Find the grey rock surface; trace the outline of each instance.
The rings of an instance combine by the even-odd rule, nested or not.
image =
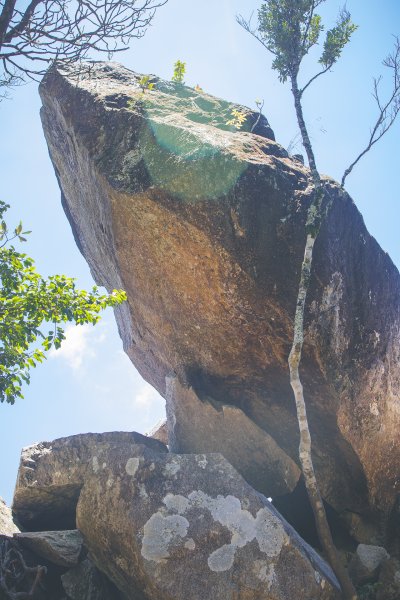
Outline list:
[[[293,490],[298,482],[301,472],[297,465],[276,443],[272,437],[259,427],[240,408],[207,399],[200,400],[193,389],[182,385],[177,377],[168,377],[166,388],[166,403],[169,447],[171,451],[177,453],[202,452],[207,439],[207,452],[217,452],[222,448],[225,457],[245,478],[254,488],[269,496],[278,496]],[[265,462],[260,458],[266,456]]]
[[[349,566],[349,572],[351,577],[355,584],[360,585],[378,580],[379,572],[381,565],[390,558],[384,547],[363,544],[359,544]]]
[[[79,246],[98,284],[127,290],[129,302],[116,311],[125,350],[146,380],[166,396],[165,380],[172,372],[199,397],[237,407],[273,440],[292,461],[298,462],[298,429],[287,367],[299,276],[305,241],[305,217],[313,192],[309,171],[269,137],[229,129],[225,124],[234,105],[187,88],[154,78],[156,89],[143,94],[138,83],[141,76],[113,63],[94,63],[89,66],[52,68],[41,83],[42,119],[49,150],[62,191],[62,202]],[[302,371],[314,451],[313,461],[324,500],[350,523],[357,514],[357,529],[365,542],[380,538],[400,490],[400,408],[400,275],[390,259],[369,234],[351,198],[333,181],[324,177],[325,197],[333,202],[315,245],[312,281],[307,303]],[[273,485],[285,487],[285,461],[278,460]],[[254,460],[260,468],[269,460],[265,452],[254,451]],[[205,434],[203,452],[210,443]]]
[[[99,447],[119,449],[124,446],[130,447],[143,444],[160,452],[167,452],[165,445],[158,441],[135,432],[110,432],[101,434],[93,433],[81,434],[55,440],[51,442],[42,442],[23,449],[18,474],[13,503],[13,510],[23,525],[29,530],[68,529],[75,529],[75,514],[77,501],[86,473],[94,468],[101,469],[102,465],[96,462]]]
[[[61,576],[62,583],[69,600],[124,600],[123,596],[107,578],[97,569],[88,557],[76,567]],[[138,596],[137,600],[141,600]]]
[[[0,535],[11,536],[15,533],[19,532],[20,530],[14,521],[11,509],[7,506],[4,500],[0,496]]]
[[[61,531],[26,532],[13,535],[22,545],[28,548],[40,557],[45,559],[54,564],[63,567],[72,567],[78,564],[82,549],[83,539],[81,533],[77,530],[65,530]]]
[[[400,600],[400,560],[395,558],[391,558],[383,563],[380,572],[378,590],[376,600]]]
[[[183,455],[157,453],[140,445],[130,451],[125,446],[119,452],[115,448],[99,449],[98,462],[103,466],[86,475],[77,508],[77,523],[94,562],[130,600],[134,600],[141,591],[148,600],[233,600],[310,600],[331,600],[339,598],[333,574],[324,562],[294,531],[281,517],[264,496],[254,491],[220,454]]]
[[[150,431],[146,433],[147,436],[151,437],[160,441],[166,445],[168,445],[168,430],[167,423],[166,419],[163,419],[155,425]]]

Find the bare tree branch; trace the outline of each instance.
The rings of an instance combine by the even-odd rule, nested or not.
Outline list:
[[[3,5],[0,15],[0,62],[3,71],[0,75],[0,86],[14,85],[15,78],[34,78],[45,73],[47,64],[55,60],[74,62],[87,58],[91,51],[106,52],[110,58],[114,53],[128,49],[131,39],[142,37],[153,18],[156,10],[165,4],[168,0],[31,0],[27,3],[23,0],[0,0]],[[9,79],[12,72],[14,78]]]
[[[324,69],[319,72],[311,78],[310,79],[303,87],[300,91],[300,96],[302,96],[305,90],[319,77],[329,71],[332,67],[332,65],[329,65]]]
[[[240,14],[236,15],[236,20],[239,25],[246,31],[249,33],[258,41],[263,45],[263,47],[273,54],[272,50],[267,46],[263,40],[257,33],[258,30],[252,27],[251,20],[252,22],[253,12],[248,20],[247,20],[241,15]]]
[[[11,600],[33,600],[38,587],[47,571],[46,567],[39,565],[29,568],[14,541],[4,536],[0,536],[0,590]]]
[[[393,81],[391,94],[386,102],[383,102],[380,96],[379,89],[382,77],[374,78],[374,90],[372,95],[375,100],[379,110],[378,116],[374,125],[370,133],[370,137],[366,146],[344,172],[341,182],[341,186],[344,187],[346,178],[350,174],[354,167],[360,160],[383,136],[393,125],[400,111],[400,38],[396,37],[393,52],[383,61],[383,65],[392,70],[392,77]]]

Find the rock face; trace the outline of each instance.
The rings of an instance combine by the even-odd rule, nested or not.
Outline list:
[[[175,375],[182,387],[193,388],[197,423],[201,423],[205,452],[224,413],[235,416],[235,428],[253,421],[261,434],[254,437],[253,469],[267,464],[270,476],[263,489],[268,494],[291,491],[296,475],[298,433],[287,367],[299,273],[305,240],[304,221],[312,192],[308,170],[276,143],[265,120],[255,136],[249,132],[256,116],[249,111],[245,131],[230,131],[226,123],[234,106],[186,87],[153,78],[155,90],[142,93],[136,74],[112,63],[95,63],[79,69],[51,70],[41,83],[42,118],[49,149],[61,188],[63,204],[76,238],[97,282],[109,288],[123,287],[130,301],[116,313],[124,348],[145,379],[166,397],[166,376]],[[324,499],[344,518],[357,540],[376,544],[384,533],[377,524],[386,524],[400,490],[400,366],[400,277],[394,265],[366,230],[361,217],[348,195],[331,180],[325,179],[326,195],[332,199],[332,206],[317,241],[311,291],[307,303],[306,335],[302,371],[314,448],[314,463]],[[176,405],[175,443],[188,452],[189,420]],[[210,406],[217,406],[209,440],[204,424],[212,413]],[[239,437],[233,459],[242,452],[243,437]],[[219,450],[224,454],[228,435],[225,431]],[[195,428],[196,452],[201,450]],[[271,446],[278,461],[268,456]]]
[[[69,600],[124,600],[123,596],[107,578],[97,569],[88,557],[76,567],[61,576],[62,584],[64,589],[67,594]]]
[[[233,600],[291,600],[295,597],[301,600],[339,600],[337,582],[330,569],[282,518],[266,498],[254,490],[220,454],[179,455],[166,452],[163,444],[133,433],[130,440],[115,442],[118,434],[98,435],[96,440],[89,433],[40,445],[48,450],[36,455],[34,483],[20,476],[16,496],[28,504],[33,523],[43,522],[43,496],[47,493],[58,496],[67,481],[80,491],[76,512],[76,522],[92,561],[117,587],[126,600]],[[35,551],[54,563],[62,555],[76,558],[76,534],[69,532],[48,532],[42,533],[21,534],[19,542],[36,542]],[[73,599],[82,600],[91,590],[92,566],[82,563],[62,579],[64,588]],[[103,598],[98,585],[93,592],[93,600]],[[20,470],[26,469],[26,452]],[[35,493],[39,487],[42,495]]]
[[[204,450],[206,439],[208,452],[217,452],[222,448],[226,459],[240,472],[245,474],[247,480],[255,489],[272,496],[278,496],[294,489],[300,477],[300,469],[277,444],[272,437],[259,427],[238,407],[199,399],[194,390],[183,386],[176,377],[167,377],[166,398],[169,449],[177,453],[200,452]],[[263,460],[254,455],[257,451],[262,457],[267,456],[268,460]]]
[[[78,565],[79,560],[82,550],[83,538],[78,530],[67,530],[63,531],[29,532],[14,534],[14,537],[24,546],[31,550],[40,557],[44,558],[54,564],[63,567],[73,567]]]
[[[7,536],[11,536],[15,533],[19,532],[19,529],[15,523],[13,519],[12,512],[10,508],[5,504],[4,500],[0,496],[0,535]]]
[[[371,582],[377,581],[381,565],[390,558],[384,547],[360,544],[355,553],[349,566],[349,572],[353,581],[358,585],[360,585]]]
[[[26,529],[42,530],[51,529],[75,529],[75,516],[78,497],[88,470],[102,469],[97,457],[100,448],[111,448],[134,447],[138,444],[143,444],[159,452],[167,452],[167,448],[161,442],[134,432],[112,432],[101,434],[82,434],[58,439],[52,442],[42,442],[23,449],[18,474],[13,503],[13,511]]]

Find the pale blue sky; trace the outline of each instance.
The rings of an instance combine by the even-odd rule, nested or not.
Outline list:
[[[0,404],[0,495],[11,501],[21,448],[34,442],[89,431],[124,430],[146,431],[163,415],[163,400],[140,377],[122,351],[113,316],[110,312],[96,328],[86,327],[71,331],[67,345],[33,373],[31,385],[25,389],[25,398],[14,405]],[[171,78],[173,63],[179,58],[187,63],[186,84],[198,84],[208,92],[252,107],[256,98],[265,98],[264,110],[275,132],[278,141],[286,147],[297,132],[288,85],[280,85],[270,67],[271,59],[263,48],[235,23],[235,14],[239,12],[246,16],[257,9],[261,2],[253,0],[170,0],[159,12],[145,37],[115,59],[140,73],[153,73],[165,78]],[[75,244],[60,202],[60,195],[41,130],[39,115],[40,102],[35,83],[14,90],[11,100],[0,103],[0,198],[13,206],[8,221],[14,223],[21,218],[25,226],[33,231],[23,249],[34,257],[42,274],[62,273],[77,277],[82,288],[93,285],[89,271]],[[348,0],[347,6],[359,28],[334,71],[317,81],[304,98],[305,110],[320,171],[338,178],[366,141],[375,112],[371,94],[373,76],[384,72],[380,62],[392,48],[392,35],[400,33],[400,3],[396,0]],[[369,229],[396,264],[400,266],[398,177],[400,170],[399,145],[400,121],[348,179],[347,188],[363,215]],[[341,4],[335,0],[327,0],[321,11],[327,25],[331,25]],[[315,63],[310,58],[305,65],[311,75]]]

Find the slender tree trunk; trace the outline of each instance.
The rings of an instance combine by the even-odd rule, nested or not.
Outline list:
[[[4,37],[10,22],[12,18],[15,6],[16,0],[6,0],[0,15],[0,49],[2,46],[4,41]]]
[[[315,159],[303,115],[299,91],[297,83],[297,75],[292,75],[291,81],[297,119],[308,159],[315,190],[314,197],[308,211],[306,227],[307,236],[302,266],[295,313],[293,342],[289,358],[290,381],[294,393],[300,434],[299,456],[308,494],[312,508],[321,545],[340,583],[345,600],[357,600],[357,595],[355,589],[344,566],[341,562],[334,544],[314,471],[311,453],[311,438],[308,423],[305,400],[299,370],[304,339],[304,319],[305,305],[310,279],[314,244],[319,231],[321,221],[323,216],[322,209],[323,189],[320,176],[316,166]]]

